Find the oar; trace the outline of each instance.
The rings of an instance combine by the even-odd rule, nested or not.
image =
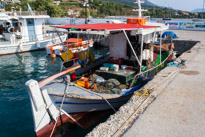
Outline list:
[[[50,77],[48,77],[48,78],[43,80],[39,82],[39,86],[40,88],[47,84],[48,83],[56,78],[68,73],[77,69],[81,67],[79,64],[78,66],[76,66],[72,68],[66,70],[56,74]]]

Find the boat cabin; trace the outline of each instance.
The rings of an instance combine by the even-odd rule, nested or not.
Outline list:
[[[21,14],[16,12],[16,13],[7,12],[3,13],[0,14],[0,27],[1,43],[4,44],[6,44],[3,42],[12,43],[16,43],[20,41],[22,42],[26,42],[38,40],[43,40],[45,32],[45,19],[50,17],[47,15],[39,15],[41,14],[35,15],[30,15],[30,12],[23,12],[23,10]]]
[[[82,51],[78,53],[66,52],[65,53],[63,58],[69,57],[70,60],[64,60],[65,62],[63,63],[65,67],[72,67],[80,64],[82,68],[76,70],[75,73],[70,74],[72,82],[73,81],[78,85],[88,89],[91,88],[94,90],[105,89],[110,92],[110,88],[117,85],[123,89],[128,89],[131,83],[133,83],[133,79],[135,75],[155,65],[154,62],[154,47],[153,43],[157,41],[162,31],[166,31],[166,27],[150,26],[131,24],[87,24],[83,25],[72,25],[56,26],[59,28],[71,29],[72,28],[79,29],[74,31],[69,31],[77,35],[71,35],[77,38],[87,39],[91,39],[95,42],[93,47],[89,47],[87,51]],[[119,95],[122,91],[121,88],[116,91]],[[101,39],[95,39],[98,35]],[[107,81],[108,85],[104,85]],[[95,82],[100,80],[101,82]],[[137,81],[135,84],[139,84]],[[104,82],[104,84],[100,83]]]
[[[56,34],[52,33],[49,32],[50,27],[45,25],[45,19],[49,18],[49,17],[46,12],[38,11],[16,11],[14,12],[4,12],[0,13],[0,55],[4,55],[18,53],[25,52],[42,49],[59,43],[63,40],[65,40],[66,35],[63,33]]]

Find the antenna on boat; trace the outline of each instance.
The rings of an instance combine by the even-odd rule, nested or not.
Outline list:
[[[31,11],[32,16],[33,14],[33,13],[32,9],[29,4],[28,2],[27,4],[28,8],[27,9],[30,13]]]
[[[144,3],[144,1],[138,0],[133,0],[135,1],[133,2],[138,4],[138,9],[133,9],[133,11],[138,11],[138,17],[141,18],[142,16],[142,11],[148,11],[145,9],[141,9],[141,3]]]

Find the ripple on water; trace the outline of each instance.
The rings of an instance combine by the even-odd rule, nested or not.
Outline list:
[[[48,77],[60,71],[60,63],[59,58],[57,58],[54,65],[51,65],[51,61],[49,56],[46,56],[46,51],[38,51],[34,52],[19,54],[4,56],[0,56],[0,100],[0,116],[1,126],[0,130],[1,136],[19,136],[24,137],[31,136],[35,136],[33,129],[33,125],[32,114],[31,110],[30,101],[26,90],[25,83],[27,80],[32,79],[39,81]]]

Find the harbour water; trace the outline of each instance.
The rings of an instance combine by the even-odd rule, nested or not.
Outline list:
[[[30,79],[41,80],[56,73],[60,71],[60,62],[58,57],[53,65],[51,64],[51,60],[49,56],[46,56],[46,51],[38,51],[36,52],[24,53],[4,56],[0,56],[0,111],[0,129],[1,137],[10,137],[14,136],[23,137],[30,137],[35,136],[33,129],[33,122],[30,102],[25,86],[25,82]]]
[[[35,52],[31,52],[4,56],[0,56],[0,111],[0,134],[1,137],[33,137],[35,136],[32,115],[30,102],[27,91],[26,92],[25,82],[30,79],[34,79],[39,81],[48,77],[60,71],[60,58],[57,57],[53,64],[50,56],[46,55],[46,51],[37,51]],[[70,124],[65,125],[57,131],[58,136],[84,136],[96,126],[100,122],[105,121],[112,112],[105,112],[101,113],[92,114],[91,117],[102,116],[98,119],[96,119],[91,123],[96,123],[90,127],[86,129],[82,129],[74,125]],[[92,121],[87,117],[90,120],[88,121]],[[95,122],[98,121],[98,123]]]

